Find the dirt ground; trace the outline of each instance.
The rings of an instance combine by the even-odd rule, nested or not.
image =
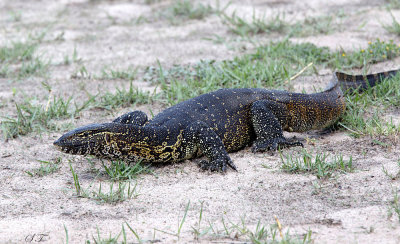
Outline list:
[[[210,242],[243,243],[247,239],[231,233],[230,237],[215,237],[211,232],[196,240],[192,228],[199,220],[200,207],[203,201],[203,216],[201,229],[206,229],[210,223],[223,232],[223,222],[240,223],[244,218],[248,229],[254,230],[258,222],[268,226],[275,223],[274,215],[278,218],[285,231],[289,228],[291,234],[304,235],[311,229],[314,243],[400,243],[400,224],[396,215],[388,216],[388,206],[393,197],[393,190],[400,189],[400,181],[390,179],[383,173],[382,166],[392,173],[397,172],[400,149],[398,136],[380,138],[384,141],[390,141],[391,147],[374,144],[370,137],[352,138],[345,132],[336,132],[316,140],[314,145],[305,145],[310,151],[319,149],[353,158],[356,171],[323,181],[311,175],[283,173],[279,168],[280,162],[279,155],[255,154],[248,148],[230,155],[238,168],[238,172],[229,171],[225,174],[201,172],[193,160],[154,168],[156,175],[143,175],[138,179],[139,197],[116,204],[101,204],[89,199],[74,197],[73,180],[68,163],[69,159],[80,178],[82,186],[86,187],[96,178],[84,157],[61,154],[51,143],[65,132],[57,132],[33,133],[0,143],[0,243],[38,242],[31,236],[44,234],[43,242],[54,243],[66,242],[65,227],[68,231],[69,243],[81,243],[97,235],[97,228],[102,237],[118,234],[125,222],[136,230],[141,239],[158,241],[162,243],[181,242]],[[82,87],[94,92],[115,91],[117,87],[129,87],[129,81],[74,78],[70,77],[83,63],[90,74],[99,74],[103,67],[125,69],[131,66],[143,69],[148,66],[157,66],[158,61],[165,67],[190,64],[203,60],[226,60],[250,51],[255,46],[245,41],[235,41],[236,36],[232,34],[218,16],[212,15],[200,20],[186,20],[177,25],[171,25],[168,21],[154,17],[157,10],[171,1],[148,4],[144,1],[100,1],[70,0],[13,1],[1,0],[0,5],[0,46],[25,39],[31,34],[47,32],[39,48],[42,57],[51,60],[50,75],[46,80],[52,87],[54,93],[67,97],[73,95],[77,102],[87,99]],[[297,42],[309,42],[334,49],[350,50],[364,46],[378,37],[383,40],[392,40],[400,44],[400,38],[382,28],[382,24],[390,24],[392,19],[381,0],[339,0],[335,1],[265,0],[261,1],[231,1],[228,11],[250,18],[253,12],[270,14],[282,12],[290,20],[301,20],[308,16],[322,16],[341,10],[346,16],[340,29],[330,34],[291,39]],[[40,102],[47,102],[41,84],[44,78],[34,77],[19,82],[0,77],[1,116],[16,116],[14,102],[22,101],[26,96],[36,96]],[[162,110],[160,103],[120,109],[112,113],[96,109],[85,110],[78,118],[67,120],[76,127],[90,123],[108,121],[128,111],[139,109],[147,113]],[[39,167],[38,160],[51,161],[58,157],[63,157],[60,171],[43,177],[32,177],[25,173]],[[400,58],[370,67],[372,72],[399,68]],[[295,81],[295,90],[308,89],[311,78],[302,77]],[[190,200],[190,206],[179,238],[164,232],[177,233],[179,223]],[[144,82],[140,73],[133,83],[145,90],[155,90],[151,83]],[[81,62],[62,66],[66,55],[72,56],[75,50]],[[387,116],[398,124],[400,111],[391,109]],[[328,83],[330,70],[315,83],[323,87]],[[276,38],[268,35],[255,36],[261,43]],[[227,42],[217,42],[207,39],[216,35],[226,38]],[[137,242],[134,235],[124,227],[130,242]],[[400,21],[400,10],[392,10],[393,15]],[[139,24],[133,24],[142,16],[149,20]],[[304,139],[309,134],[297,134]],[[220,5],[226,5],[228,1],[221,1]],[[216,1],[208,1],[214,7]]]

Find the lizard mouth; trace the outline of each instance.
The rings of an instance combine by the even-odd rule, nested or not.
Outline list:
[[[90,150],[89,151],[90,142],[86,142],[79,140],[69,140],[68,135],[64,135],[60,137],[60,138],[53,142],[53,144],[59,151],[70,154],[79,155],[84,155],[88,154]]]
[[[81,155],[86,155],[88,151],[88,145],[82,144],[73,143],[63,142],[62,139],[63,139],[62,137],[57,140],[53,142],[53,144],[59,151],[70,154]]]
[[[81,127],[74,130],[70,131],[63,135],[55,141],[54,140],[53,145],[60,151],[71,154],[82,155],[88,154],[93,143],[91,142],[89,134],[90,134],[99,130],[102,129],[102,125],[96,124],[92,124],[87,126]]]
[[[102,124],[92,124],[75,129],[64,134],[60,138],[53,142],[53,144],[56,148],[62,152],[70,154],[79,155],[87,155],[87,154],[99,156],[104,156],[103,150],[106,150],[108,141],[110,137],[109,135],[110,133],[119,134],[125,133],[126,135],[128,129],[126,125],[122,125],[118,123],[106,123]]]

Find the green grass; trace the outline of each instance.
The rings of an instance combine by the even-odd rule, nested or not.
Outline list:
[[[63,224],[65,233],[65,239],[66,237],[65,242],[65,244],[69,244],[69,236],[67,226],[66,228],[65,224]]]
[[[161,66],[148,68],[146,74],[144,75],[145,79],[161,86],[162,91],[161,95],[166,100],[169,105],[221,88],[227,87],[231,88],[244,87],[262,87],[267,88],[290,89],[291,85],[288,79],[312,62],[316,68],[322,68],[328,67],[334,70],[343,70],[355,68],[365,67],[370,64],[394,58],[400,54],[399,47],[392,42],[384,42],[379,40],[370,43],[366,49],[359,49],[352,52],[337,51],[331,52],[327,47],[318,47],[309,43],[296,44],[286,40],[278,42],[271,42],[266,45],[260,46],[252,53],[239,56],[229,60],[219,62],[211,61],[202,61],[197,64],[190,66],[174,66],[169,69],[165,69]]]
[[[289,231],[283,233],[281,224],[277,218],[276,219],[277,224],[267,226],[262,224],[260,220],[254,228],[249,228],[249,223],[247,223],[245,217],[241,217],[240,222],[235,223],[222,217],[220,222],[216,222],[212,223],[208,220],[208,224],[201,224],[205,213],[203,207],[204,202],[200,202],[200,209],[196,226],[191,226],[191,231],[194,236],[194,239],[201,242],[202,238],[206,240],[214,239],[217,243],[219,239],[229,239],[246,243],[248,242],[257,244],[258,243],[312,243],[311,235],[311,231],[301,238],[289,234]],[[190,202],[189,200],[185,207],[182,218],[179,218],[176,233],[157,229],[154,230],[165,234],[177,237],[179,242],[180,235],[183,231],[183,227],[189,211],[190,209]],[[154,238],[156,233],[155,232],[153,238]]]
[[[400,133],[400,125],[396,125],[391,121],[387,121],[382,118],[386,110],[390,108],[400,108],[400,74],[392,78],[386,79],[380,84],[367,90],[361,94],[355,93],[346,95],[346,110],[338,124],[349,130],[353,136],[357,137],[365,135],[375,136],[378,135],[384,135],[386,136]]]
[[[34,76],[43,76],[47,73],[50,61],[44,61],[43,58],[36,54],[38,46],[40,41],[40,36],[37,41],[23,42],[14,42],[6,46],[0,46],[0,78],[23,79],[27,77]]]
[[[393,174],[388,172],[386,168],[383,166],[382,165],[382,170],[383,172],[389,179],[393,181],[399,179],[400,179],[400,159],[397,161],[398,169],[397,173]]]
[[[115,244],[119,243],[118,241],[121,237],[125,231],[123,226],[123,230],[114,236],[110,233],[108,237],[102,237],[102,236],[99,229],[97,227],[97,231],[96,235],[92,235],[93,243],[98,244]],[[85,244],[86,243],[87,244],[91,243],[90,240],[86,240]],[[124,238],[126,236],[125,234]]]
[[[69,99],[66,100],[60,97],[54,97],[47,109],[44,105],[36,104],[32,101],[27,101],[21,104],[15,104],[17,114],[17,118],[9,117],[4,117],[4,121],[1,121],[1,126],[3,133],[5,139],[15,138],[19,135],[25,135],[29,133],[34,131],[39,132],[46,130],[56,130],[57,128],[56,124],[54,124],[52,120],[55,119],[65,118],[70,116],[68,110],[71,100]]]
[[[331,53],[330,61],[328,63],[330,67],[343,70],[355,68],[368,68],[368,65],[371,64],[381,62],[386,60],[390,60],[400,55],[400,50],[399,46],[395,44],[392,40],[388,42],[382,41],[378,39],[374,42],[369,42],[367,49],[359,49],[355,51],[351,52],[347,52],[341,51]]]
[[[5,139],[15,138],[19,135],[25,135],[31,132],[35,132],[40,133],[46,130],[56,130],[60,129],[55,120],[63,119],[75,116],[88,107],[89,103],[93,103],[93,99],[90,99],[81,105],[71,103],[72,97],[66,99],[60,96],[52,96],[51,87],[45,83],[41,83],[48,91],[47,103],[43,104],[39,103],[38,99],[32,98],[27,98],[23,103],[15,103],[16,113],[16,117],[5,116],[1,122],[1,128]]]
[[[255,49],[252,53],[239,56],[229,60],[219,62],[211,61],[202,61],[195,65],[185,66],[176,65],[169,69],[165,69],[160,65],[156,67],[149,67],[144,74],[144,80],[150,81],[161,88],[161,92],[156,94],[143,91],[133,85],[132,81],[137,70],[107,70],[105,76],[111,79],[122,79],[131,81],[128,89],[120,88],[114,93],[108,92],[91,96],[81,105],[72,102],[73,98],[54,97],[48,100],[48,105],[43,105],[34,99],[28,99],[24,102],[15,104],[16,112],[16,117],[4,116],[1,126],[4,138],[12,138],[32,132],[40,132],[44,130],[55,130],[59,129],[53,121],[77,116],[80,111],[94,106],[104,108],[111,111],[117,108],[149,103],[156,101],[169,105],[221,88],[254,87],[274,88],[288,90],[292,87],[288,79],[312,62],[316,70],[320,68],[330,68],[334,70],[344,70],[355,68],[366,67],[370,64],[387,60],[396,57],[400,54],[399,47],[391,41],[383,42],[378,39],[374,42],[370,42],[367,48],[356,50],[352,52],[337,51],[333,52],[325,47],[318,47],[309,43],[296,44],[286,40],[278,42],[271,42]],[[381,119],[383,110],[393,106],[398,107],[400,99],[399,78],[395,77],[360,95],[352,95],[347,97],[348,108],[340,124],[355,135],[374,134],[389,134],[398,132],[400,127]],[[34,53],[30,48],[25,52],[6,56],[12,60],[21,60],[30,59]],[[78,76],[81,80],[91,76],[85,67]],[[79,60],[75,49],[73,59]],[[305,74],[309,74],[314,71],[310,69]]]
[[[42,177],[53,173],[58,171],[60,167],[61,162],[61,158],[59,157],[52,161],[47,161],[39,160],[37,161],[41,163],[40,167],[31,171],[26,171],[27,174],[32,177],[36,176],[37,177]]]
[[[76,48],[75,46],[72,54],[70,59],[70,56],[68,54],[64,55],[64,59],[62,64],[65,65],[70,65],[72,63],[82,64],[82,58],[78,56],[78,53]],[[75,72],[73,75],[70,76],[78,75]]]
[[[26,135],[32,132],[41,133],[44,131],[56,131],[62,129],[56,122],[57,120],[77,117],[81,111],[95,106],[111,110],[120,107],[125,107],[145,103],[149,103],[154,100],[157,99],[158,95],[151,96],[150,92],[144,92],[135,87],[131,83],[129,89],[119,89],[114,93],[107,92],[102,95],[89,95],[89,98],[80,105],[73,101],[73,96],[66,99],[60,96],[53,96],[49,89],[48,99],[46,104],[41,103],[35,98],[28,98],[24,101],[20,103],[15,103],[16,116],[3,116],[0,125],[4,139],[9,139],[14,138],[20,135]]]
[[[353,172],[354,170],[352,159],[352,157],[349,158],[349,160],[345,160],[342,155],[337,155],[331,156],[325,153],[316,153],[315,156],[311,153],[303,149],[300,153],[294,154],[286,154],[285,156],[281,153],[280,157],[282,162],[281,169],[286,172],[291,173],[309,173],[315,175],[319,179],[324,179],[329,178],[334,176],[338,173],[342,173]]]
[[[128,67],[127,69],[122,69],[120,70],[118,69],[104,68],[100,77],[99,76],[100,79],[111,80],[119,79],[132,81],[133,80],[136,78],[137,73],[137,69],[136,69],[132,67]]]
[[[149,5],[160,2],[161,1],[163,0],[145,0],[145,2],[144,0],[145,4],[149,4]]]
[[[135,198],[139,195],[137,189],[137,182],[132,187],[130,182],[117,182],[116,188],[113,182],[109,183],[108,190],[104,192],[101,181],[97,190],[93,190],[91,185],[87,188],[82,188],[77,174],[70,163],[70,169],[74,180],[75,194],[79,197],[91,199],[99,203],[103,203],[114,204],[130,199]]]
[[[127,182],[116,182],[117,186],[115,188],[113,182],[111,182],[109,186],[108,191],[104,192],[103,191],[101,182],[97,191],[92,190],[92,191],[89,190],[85,192],[80,196],[84,197],[89,198],[101,203],[107,203],[112,204],[135,198],[139,195],[137,192],[137,183],[134,185],[132,187],[130,182],[126,183]]]
[[[382,120],[384,113],[387,109],[400,106],[400,74],[394,77],[386,79],[380,84],[360,94],[356,93],[346,94],[346,110],[339,123],[343,127],[350,131],[353,136],[372,135],[390,135],[400,133],[400,125],[396,125],[391,121]],[[348,54],[342,54],[342,60],[340,55],[336,55],[336,60],[342,64],[336,64],[334,65],[352,68],[357,67],[357,63],[366,65],[397,57],[399,54],[399,48],[391,41],[387,43],[383,42],[378,39],[375,43],[370,43],[367,49],[362,49],[357,52]]]
[[[326,48],[318,48],[311,44],[293,44],[288,41],[273,43],[257,48],[255,53],[233,58],[233,60],[218,62],[208,61],[203,61],[191,67],[182,67],[179,72],[166,71],[161,67],[158,68],[158,75],[156,82],[161,85],[162,90],[162,94],[166,99],[168,104],[173,104],[201,94],[216,90],[225,87],[233,88],[244,87],[275,87],[284,88],[284,81],[288,79],[310,62],[322,62],[328,57],[329,53]]]
[[[168,70],[160,66],[148,68],[144,78],[162,87],[161,97],[170,105],[209,92],[226,87],[232,88],[239,87],[254,87],[275,88],[287,90],[291,88],[289,78],[300,71],[303,67],[312,62],[316,68],[330,68],[334,70],[346,70],[354,68],[364,68],[364,73],[367,73],[368,65],[397,57],[400,53],[399,47],[391,41],[387,42],[378,40],[370,42],[365,50],[361,48],[352,52],[345,52],[341,50],[333,52],[324,47],[318,47],[309,43],[295,44],[287,40],[279,42],[272,42],[266,45],[256,48],[254,52],[225,61],[218,62],[210,61],[203,61],[193,66],[174,66]],[[396,125],[391,122],[382,119],[383,112],[389,108],[400,106],[400,78],[397,76],[389,79],[361,94],[347,94],[347,108],[339,124],[354,136],[367,135],[386,135],[395,134],[400,131],[400,125]]]
[[[267,19],[265,15],[261,16],[256,16],[255,11],[253,13],[251,21],[247,21],[247,20],[236,15],[236,12],[234,12],[230,15],[225,14],[227,13],[222,12],[219,16],[221,17],[223,23],[227,25],[232,33],[236,34],[243,37],[248,37],[249,35],[253,35],[267,33],[275,32],[280,33],[284,33],[289,26],[289,23],[286,22],[280,14],[274,16]]]
[[[178,219],[178,222],[177,231],[178,232],[174,233],[167,231],[156,229],[153,230],[155,231],[162,232],[162,233],[174,236],[178,238],[178,240],[180,239],[180,235],[187,216],[188,211],[190,207],[190,201],[187,202],[182,219]]]
[[[386,3],[388,8],[391,9],[400,9],[400,1],[398,0],[385,0],[385,4]]]
[[[196,225],[197,226],[191,226],[192,230],[192,231],[194,235],[195,240],[199,240],[199,238],[205,235],[208,231],[209,230],[202,230],[201,227],[202,229],[201,225],[203,217],[203,210],[204,201],[202,201],[201,200],[200,205],[201,203],[200,208],[198,221]]]
[[[160,17],[165,18],[172,24],[176,25],[180,24],[186,20],[195,19],[199,20],[204,18],[214,13],[215,11],[209,4],[205,5],[201,3],[194,4],[192,0],[175,0],[168,7],[164,9],[159,13]]]
[[[143,91],[135,86],[134,88],[132,81],[130,83],[129,89],[121,88],[123,89],[117,88],[117,92],[113,93],[107,92],[101,96],[99,98],[97,105],[104,108],[109,109],[114,109],[117,107],[125,107],[139,104],[150,103],[157,98],[157,94],[150,94],[150,92]]]
[[[12,11],[9,13],[11,21],[16,22],[20,22],[22,18],[22,13],[19,9],[18,11]]]
[[[339,13],[340,14],[311,17],[306,18],[302,22],[294,24],[288,25],[287,32],[288,36],[295,36],[302,37],[320,35],[324,35],[332,33],[341,29],[341,21],[344,15]]]
[[[146,174],[154,172],[149,168],[151,166],[147,165],[143,165],[143,163],[139,162],[136,163],[132,165],[125,163],[127,162],[119,161],[112,161],[110,166],[108,166],[103,163],[102,166],[105,172],[112,181],[121,181],[135,179],[141,174]]]
[[[79,65],[71,75],[71,79],[90,79],[92,78],[92,74],[88,71],[85,65]]]
[[[392,19],[392,24],[390,25],[383,25],[383,26],[388,32],[393,33],[397,35],[400,35],[400,24],[396,19],[391,12],[390,12]]]
[[[117,234],[115,235],[109,234],[108,237],[102,237],[102,236],[98,227],[97,230],[96,235],[92,235],[92,237],[93,243],[99,244],[124,243],[131,243],[129,242],[128,241],[128,236],[126,231],[125,230],[124,224],[122,224],[121,231]],[[133,234],[138,243],[143,243],[142,239],[138,236],[137,232],[126,222],[125,223],[125,224],[130,232]],[[89,244],[92,243],[90,240],[86,240],[85,244]],[[121,237],[123,239],[120,241]]]
[[[38,46],[38,44],[36,43],[20,42],[15,42],[8,46],[4,46],[0,48],[0,62],[8,62],[13,63],[32,60],[34,57],[34,53],[35,53]]]
[[[254,228],[249,228],[244,216],[239,223],[235,223],[225,219],[226,218],[221,218],[221,223],[213,223],[209,222],[207,227],[202,230],[196,230],[202,233],[202,237],[211,237],[214,239],[229,239],[236,240],[238,239],[247,242],[256,244],[263,243],[280,243],[284,244],[291,243],[313,243],[312,236],[312,232],[308,230],[308,233],[302,237],[294,236],[290,234],[289,230],[284,233],[278,219],[277,224],[267,225],[263,225],[260,220]]]
[[[195,241],[202,241],[203,237],[205,241],[214,240],[218,243],[218,240],[225,242],[226,239],[236,242],[251,243],[257,244],[266,243],[279,243],[283,244],[296,243],[313,243],[312,236],[312,231],[310,230],[303,236],[290,235],[289,230],[283,233],[283,228],[276,217],[276,224],[264,225],[259,220],[254,227],[249,227],[245,217],[242,217],[240,221],[237,223],[230,221],[222,217],[221,221],[212,223],[208,221],[208,227],[201,228],[201,220],[204,213],[201,205],[198,224],[196,228],[192,227]],[[142,239],[139,235],[140,234],[125,221],[122,225],[121,231],[116,234],[109,234],[105,236],[101,234],[99,228],[97,228],[96,234],[91,236],[94,243],[127,243],[133,239],[138,243],[151,242],[156,242],[160,239],[166,239],[162,237],[157,239],[155,234],[160,233],[170,235],[178,238],[177,242],[184,231],[184,224],[190,208],[190,200],[186,205],[182,217],[178,218],[177,229],[177,233],[156,229],[154,229],[153,238],[149,240]],[[65,226],[66,239],[69,239],[67,230]],[[87,240],[86,243],[92,243],[91,240]],[[195,232],[199,232],[196,236]]]
[[[340,29],[340,20],[344,17],[343,14],[329,15],[325,16],[309,17],[303,21],[293,24],[285,20],[285,16],[282,14],[276,14],[267,17],[265,14],[257,16],[254,10],[250,21],[238,16],[235,11],[229,15],[222,11],[218,14],[224,24],[226,24],[231,32],[242,37],[247,38],[259,34],[268,34],[275,33],[287,36],[299,36],[301,37],[324,34],[328,34]]]
[[[28,98],[24,101],[19,103],[15,103],[16,112],[16,116],[4,116],[0,122],[0,126],[4,139],[9,139],[14,138],[20,135],[26,135],[32,132],[41,133],[44,131],[56,131],[62,129],[55,121],[68,118],[73,118],[79,115],[81,111],[95,106],[110,110],[114,109],[118,107],[123,107],[145,103],[149,103],[158,98],[158,95],[151,95],[150,92],[145,92],[133,86],[131,81],[129,89],[119,89],[114,93],[107,92],[103,94],[91,95],[88,93],[89,98],[81,104],[73,102],[73,97],[65,98],[58,96],[53,96],[51,91],[52,89],[48,84],[42,83],[48,93],[47,104],[40,103],[38,98]]]
[[[389,218],[394,214],[398,215],[397,216],[400,223],[400,199],[398,194],[399,190],[395,188],[393,190],[393,200],[391,200],[389,204],[388,211]]]

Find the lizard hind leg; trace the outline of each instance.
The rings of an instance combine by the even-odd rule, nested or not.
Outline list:
[[[266,100],[260,100],[253,103],[251,107],[251,117],[256,136],[256,139],[252,148],[252,153],[259,152],[270,151],[274,151],[278,149],[278,147],[282,147],[303,146],[302,142],[296,141],[292,142],[287,140],[283,135],[283,131],[282,126],[277,117],[272,111],[277,111],[277,113],[282,113],[287,109],[284,106],[274,101]]]
[[[205,170],[216,171],[220,171],[225,172],[228,166],[236,171],[236,167],[228,155],[226,150],[220,137],[204,122],[200,121],[197,121],[192,123],[186,128],[185,133],[186,142],[188,147],[187,151],[191,151],[191,153],[195,153],[195,148],[199,148],[202,153],[209,159],[207,160],[202,160],[199,165],[201,169]]]
[[[148,120],[148,118],[146,114],[144,112],[140,111],[136,110],[138,111],[129,112],[122,115],[113,120],[114,123],[130,124],[139,126],[143,126]]]

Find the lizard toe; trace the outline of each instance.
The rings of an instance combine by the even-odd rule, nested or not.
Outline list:
[[[292,147],[299,146],[304,147],[303,143],[299,141],[289,142],[290,141],[287,141],[279,143],[280,146],[285,147]]]
[[[200,161],[199,164],[199,165],[202,170],[215,172],[216,171],[222,172],[226,172],[228,166],[234,170],[237,171],[237,168],[229,157],[230,156],[226,155],[210,161],[204,160]]]
[[[261,152],[270,151],[274,151],[277,149],[278,145],[278,143],[273,140],[260,140],[255,142],[252,148],[252,152],[254,153]]]
[[[281,148],[286,147],[290,147],[299,146],[304,147],[303,143],[299,142],[301,141],[296,141],[292,142],[283,137],[277,137],[279,138],[275,138],[268,140],[257,140],[254,144],[252,148],[252,153],[263,152],[268,151],[272,153],[278,149],[279,146]]]

